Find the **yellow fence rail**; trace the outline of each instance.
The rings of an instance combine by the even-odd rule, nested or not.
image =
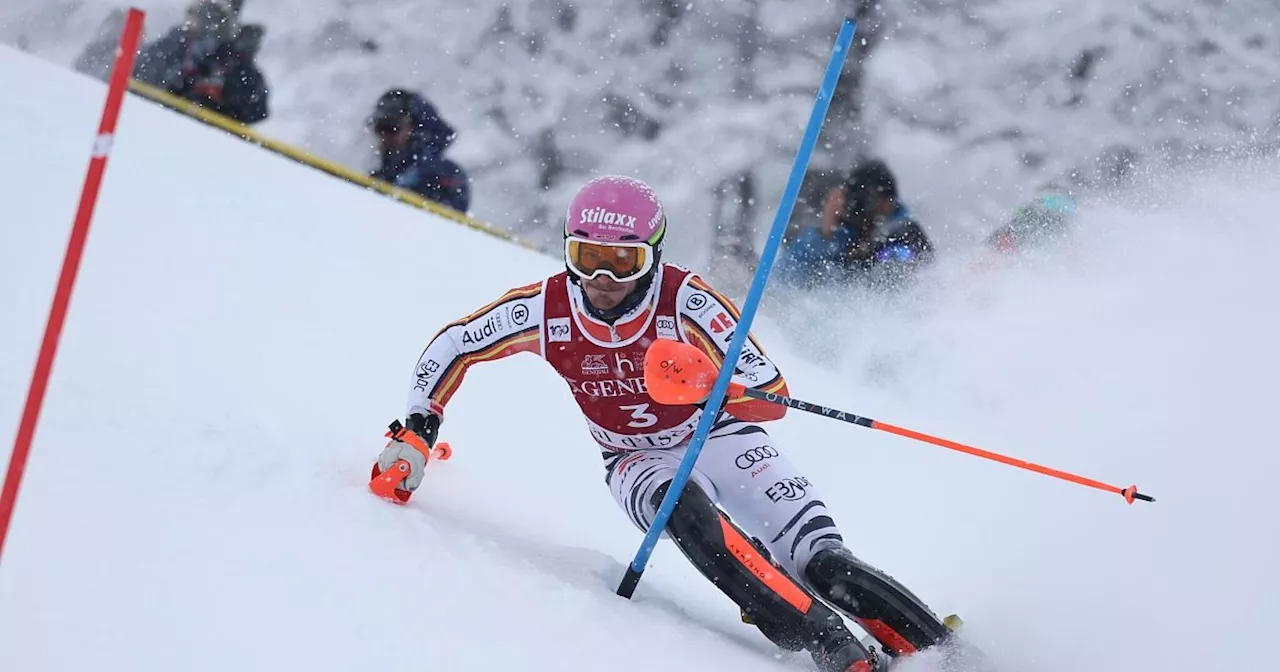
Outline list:
[[[418,194],[376,179],[283,142],[268,137],[240,123],[155,87],[136,80],[130,80],[130,89],[133,93],[196,119],[277,154],[349,182],[369,189],[404,203],[531,250],[540,251],[532,245],[517,238],[509,232],[423,197]]]

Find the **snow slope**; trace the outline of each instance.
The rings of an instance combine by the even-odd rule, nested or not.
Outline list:
[[[364,484],[385,423],[400,413],[413,359],[439,325],[558,264],[307,170],[137,99],[128,100],[0,577],[0,660],[5,670],[493,669],[806,669],[804,658],[774,660],[769,646],[668,544],[660,547],[634,602],[611,594],[640,537],[606,494],[594,446],[581,428],[566,388],[532,356],[476,368],[450,408],[444,435],[456,446],[452,462],[434,465],[412,507],[397,508],[370,498]],[[1119,498],[813,417],[793,415],[770,429],[823,490],[855,551],[907,583],[940,611],[964,613],[973,639],[1010,670],[1271,670],[1269,636],[1280,624],[1280,540],[1268,488],[1280,464],[1269,427],[1280,363],[1275,335],[1280,171],[1273,165],[1170,176],[1137,207],[1093,206],[1080,238],[1047,256],[977,275],[960,266],[943,268],[906,307],[843,306],[800,327],[814,337],[845,328],[837,357],[814,362],[811,348],[788,349],[777,324],[759,330],[800,396],[1150,491],[1160,502],[1128,508]],[[104,91],[99,84],[0,48],[0,90],[27,92],[0,99],[4,217],[0,221],[0,427],[16,426]],[[924,658],[904,670],[934,670]]]

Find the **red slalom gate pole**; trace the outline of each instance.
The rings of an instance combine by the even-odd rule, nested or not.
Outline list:
[[[3,552],[23,475],[55,358],[62,329],[70,301],[120,112],[137,53],[145,14],[137,9],[129,9],[109,83],[107,96],[76,215],[23,412],[0,496],[0,560]]]

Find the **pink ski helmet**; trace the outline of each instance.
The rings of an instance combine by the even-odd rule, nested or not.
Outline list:
[[[593,179],[583,186],[571,201],[566,214],[564,231],[566,265],[573,277],[588,279],[604,274],[623,282],[649,277],[660,262],[666,222],[662,206],[651,188],[642,181],[624,176],[608,175]]]

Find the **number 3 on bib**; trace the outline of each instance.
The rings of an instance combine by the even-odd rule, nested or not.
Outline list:
[[[629,427],[638,428],[648,428],[658,423],[658,417],[654,414],[647,412],[649,407],[648,403],[633,405],[624,405],[619,407],[625,411],[631,411],[632,420],[628,424]]]

